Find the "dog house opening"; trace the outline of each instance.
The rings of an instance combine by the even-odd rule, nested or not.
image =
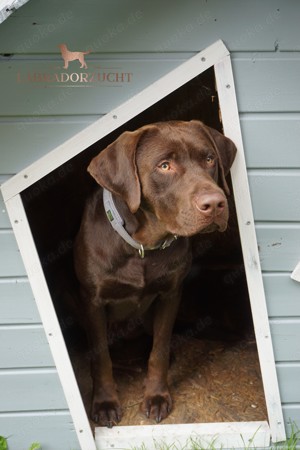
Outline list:
[[[254,332],[251,310],[230,175],[227,180],[231,193],[228,199],[230,215],[227,230],[222,233],[216,232],[195,235],[192,239],[193,265],[184,282],[182,297],[173,332],[170,361],[169,384],[173,400],[173,409],[163,423],[170,424],[262,421],[267,420],[267,413]],[[21,196],[48,286],[65,339],[87,414],[90,415],[92,391],[90,368],[91,353],[81,321],[84,314],[82,309],[78,315],[79,285],[74,271],[73,256],[74,240],[79,228],[85,202],[96,187],[96,183],[87,172],[87,167],[92,158],[118,137],[123,131],[136,129],[148,123],[173,120],[199,120],[222,133],[218,94],[216,88],[214,68],[208,69],[56,169],[23,191]],[[139,408],[143,397],[143,382],[152,341],[151,335],[130,323],[125,327],[114,324],[109,333],[110,349],[114,371],[124,415],[119,425],[144,425],[154,423],[140,414]]]

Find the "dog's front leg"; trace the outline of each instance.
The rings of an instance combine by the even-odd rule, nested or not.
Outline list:
[[[149,418],[155,419],[157,423],[168,416],[172,408],[172,401],[168,386],[167,378],[169,365],[170,345],[173,327],[179,304],[181,291],[177,290],[172,292],[158,298],[155,308],[153,327],[153,345],[148,364],[148,370],[147,377],[145,381],[145,386],[144,399],[141,407],[144,414]]]
[[[91,410],[91,419],[95,422],[102,426],[106,426],[111,427],[121,420],[122,413],[115,383],[113,379],[112,364],[109,352],[107,336],[107,324],[105,307],[90,301],[85,312],[86,316],[86,328],[90,345],[91,365],[91,372],[93,383],[93,394]]]

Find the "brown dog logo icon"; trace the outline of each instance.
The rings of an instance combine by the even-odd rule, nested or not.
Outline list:
[[[87,65],[85,61],[85,55],[90,53],[90,51],[82,52],[75,52],[68,50],[66,44],[60,44],[59,47],[60,48],[62,57],[64,61],[64,69],[68,69],[69,62],[76,60],[78,60],[81,64],[80,68],[87,68]]]

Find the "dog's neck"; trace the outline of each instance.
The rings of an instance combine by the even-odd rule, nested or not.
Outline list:
[[[144,257],[144,250],[152,250],[163,249],[171,245],[171,243],[178,237],[171,234],[166,230],[164,225],[160,222],[152,212],[142,207],[138,210],[136,214],[131,213],[126,203],[118,197],[113,198],[112,193],[103,188],[103,201],[106,214],[112,226],[125,241],[133,247],[137,249],[142,257]]]

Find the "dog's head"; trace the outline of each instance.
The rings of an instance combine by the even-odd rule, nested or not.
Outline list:
[[[226,196],[230,192],[225,178],[229,171],[236,153],[236,148],[232,141],[217,131],[204,125],[202,122],[193,120],[188,122],[178,121],[157,123],[145,126],[133,132],[125,132],[91,161],[88,170],[99,184],[124,200],[132,213],[136,213],[139,208],[150,211],[165,225],[167,232],[175,234],[189,236],[199,232],[208,232],[218,230],[223,231],[227,228],[228,214],[228,208]]]

